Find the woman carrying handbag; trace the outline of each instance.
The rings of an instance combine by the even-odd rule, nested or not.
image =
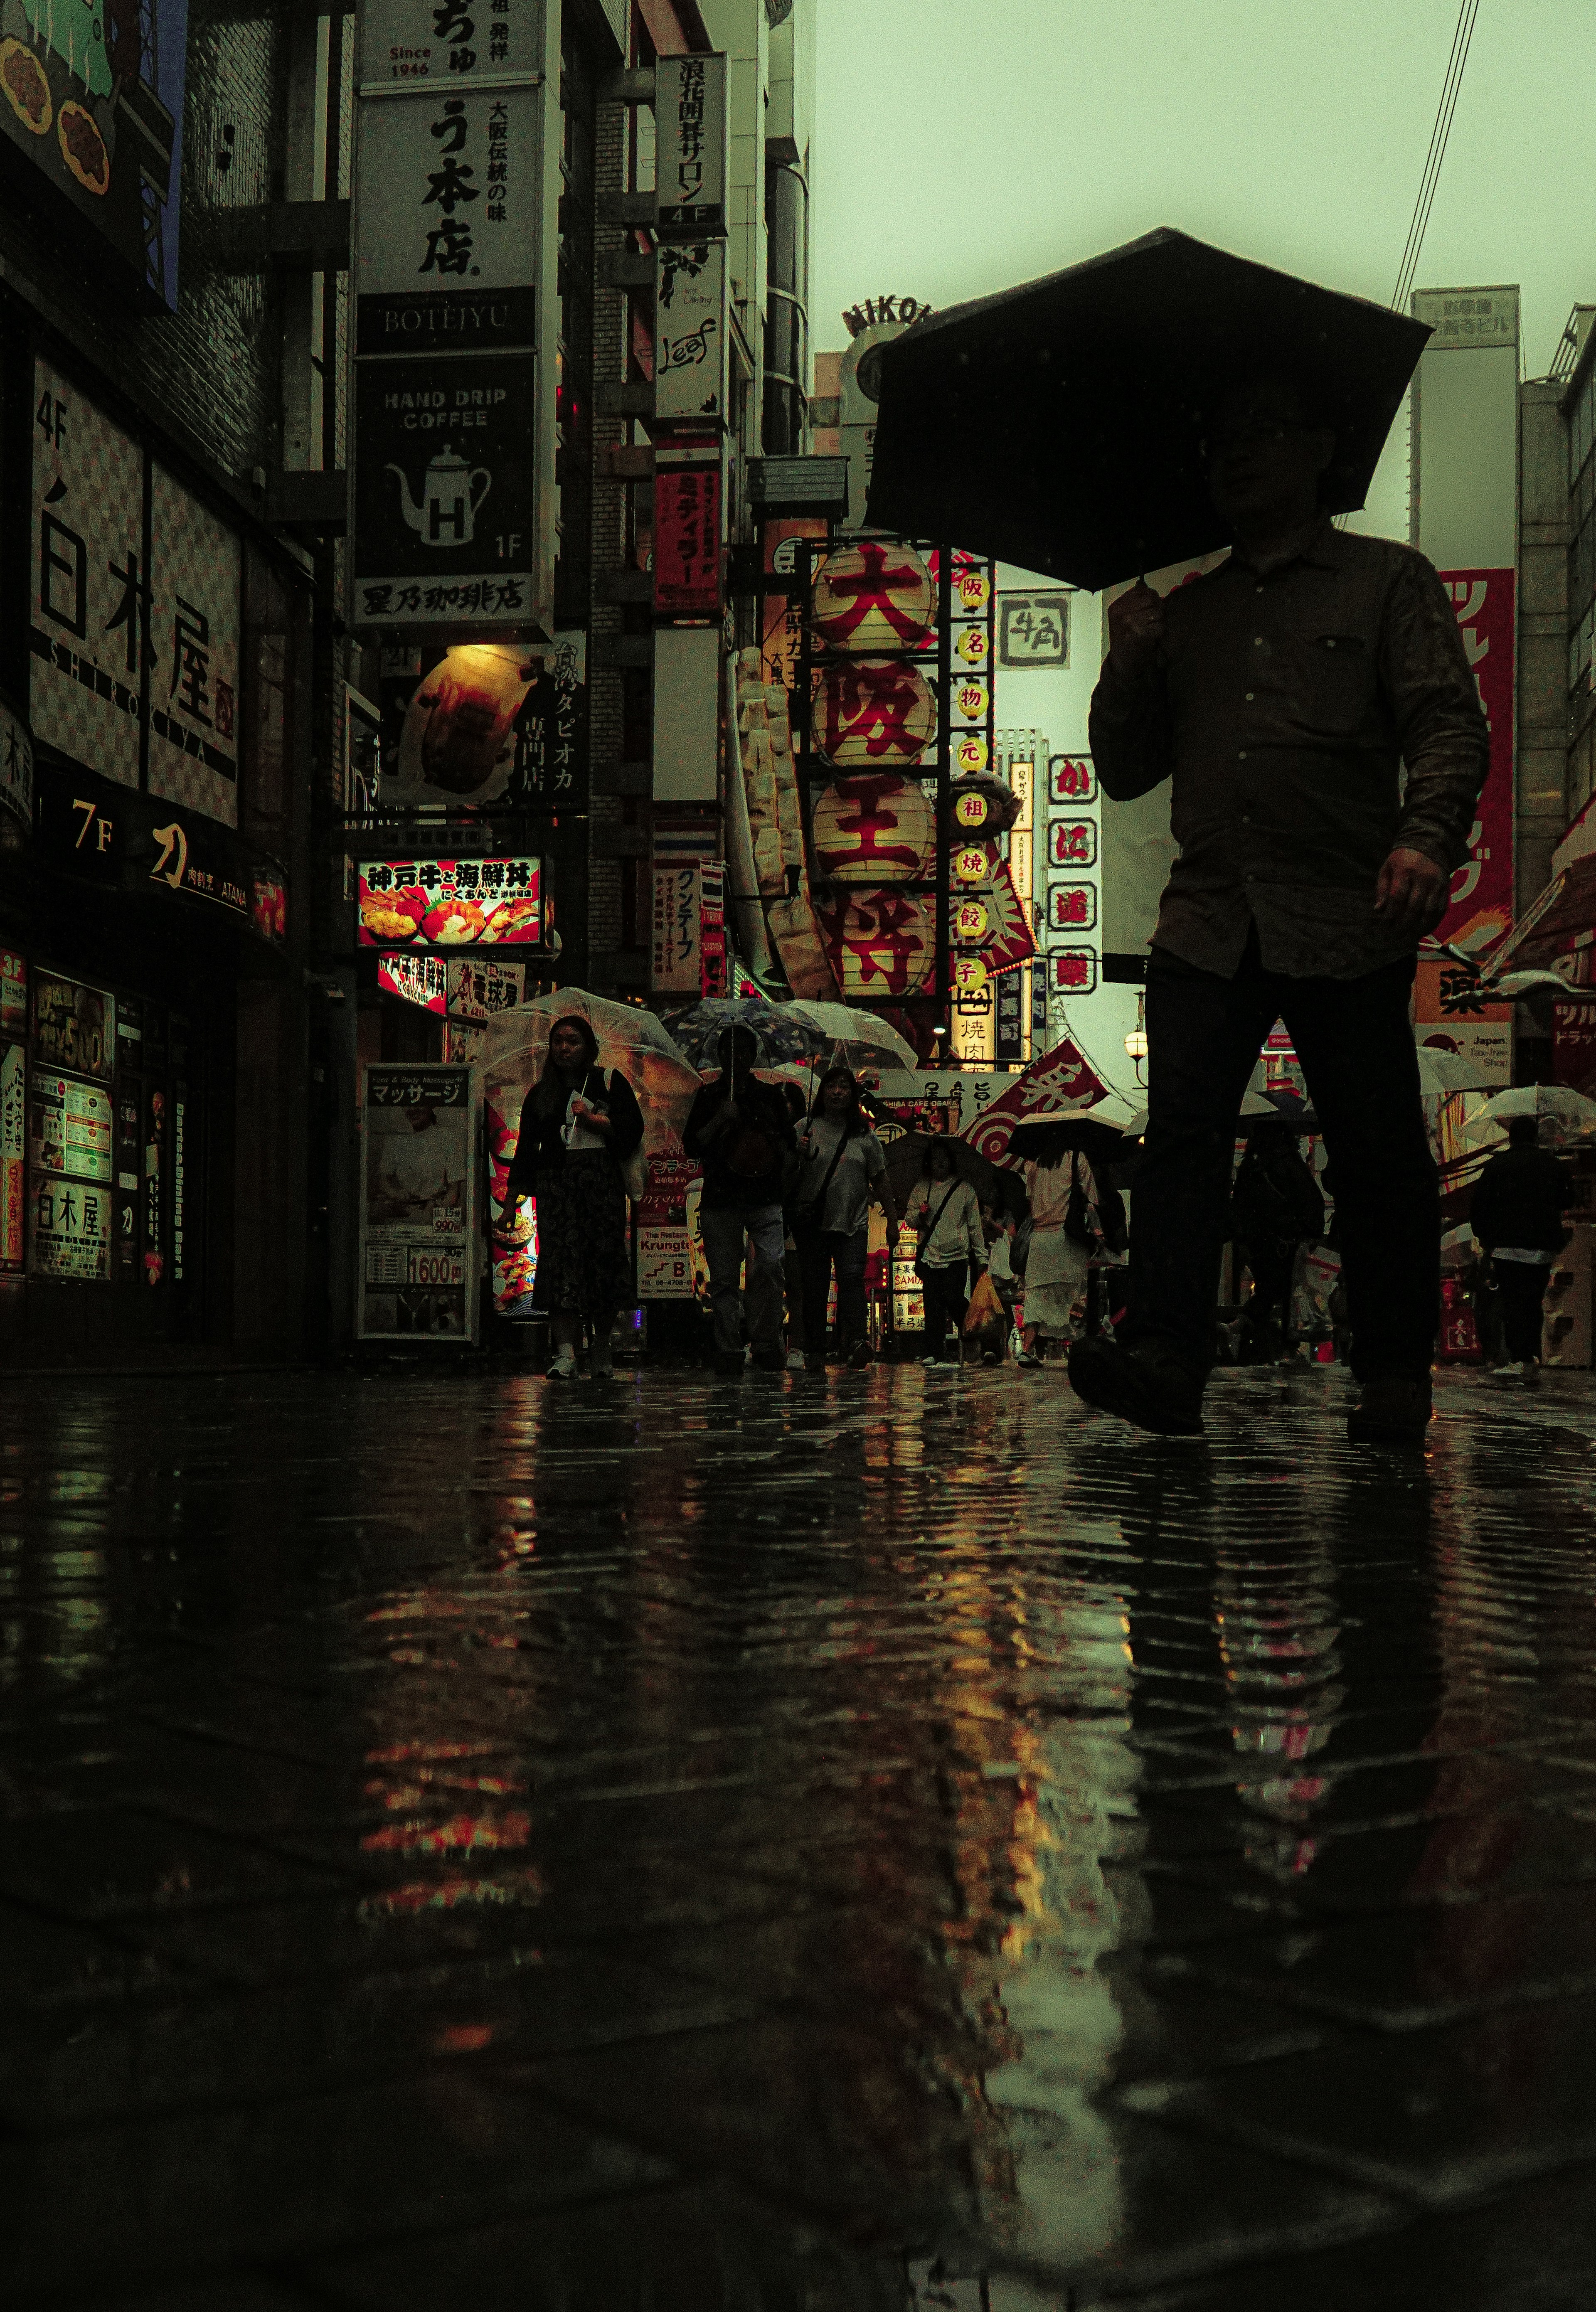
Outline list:
[[[961,1362],[961,1332],[971,1283],[985,1269],[987,1254],[978,1199],[973,1187],[960,1177],[952,1147],[946,1139],[934,1139],[924,1155],[921,1178],[909,1196],[905,1220],[916,1231],[918,1243],[916,1268],[923,1287],[925,1313],[925,1364]],[[949,1321],[954,1329],[951,1355],[943,1354]]]

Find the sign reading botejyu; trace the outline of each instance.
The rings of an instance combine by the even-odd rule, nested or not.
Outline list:
[[[396,637],[523,638],[549,633],[552,611],[554,420],[552,376],[539,335],[552,277],[559,183],[558,137],[548,128],[558,55],[546,0],[369,0],[362,13],[354,201],[355,318],[351,514],[353,623]]]

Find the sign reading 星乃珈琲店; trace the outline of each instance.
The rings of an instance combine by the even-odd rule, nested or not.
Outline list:
[[[362,14],[352,223],[355,300],[351,538],[353,623],[395,636],[526,637],[552,631],[554,384],[548,320],[560,184],[557,13],[542,0],[371,0]]]

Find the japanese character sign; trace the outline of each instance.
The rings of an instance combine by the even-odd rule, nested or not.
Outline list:
[[[815,736],[819,749],[838,771],[904,770],[917,763],[936,732],[936,706],[928,685],[916,665],[901,661],[865,659],[830,666],[823,673],[816,703]]]
[[[1068,595],[1060,592],[1005,594],[1000,597],[998,656],[1000,666],[1013,669],[1065,668],[1068,663]]]
[[[919,781],[889,772],[853,778],[825,789],[815,801],[812,827],[816,859],[824,876],[839,883],[880,885],[917,880],[928,873],[935,845],[934,809]]]
[[[812,617],[817,635],[834,650],[865,655],[873,650],[916,647],[929,638],[934,617],[934,590],[931,574],[918,556],[908,547],[871,540],[829,556],[814,582]]]
[[[239,539],[157,464],[152,477],[151,629],[149,792],[237,826],[237,700],[239,676],[241,559]]]

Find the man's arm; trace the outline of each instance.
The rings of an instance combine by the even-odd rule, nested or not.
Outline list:
[[[1095,768],[1104,793],[1113,801],[1128,801],[1150,791],[1169,776],[1172,766],[1172,727],[1167,691],[1167,669],[1162,656],[1163,606],[1159,597],[1142,581],[1115,600],[1109,609],[1110,647],[1092,697],[1089,720],[1089,736]]]
[[[1466,857],[1476,809],[1489,766],[1489,736],[1478,693],[1449,595],[1431,565],[1416,554],[1399,559],[1386,609],[1381,644],[1381,674],[1407,771],[1406,793],[1395,839],[1376,887],[1375,911],[1396,927],[1421,933],[1432,928],[1446,909],[1451,874]]]

